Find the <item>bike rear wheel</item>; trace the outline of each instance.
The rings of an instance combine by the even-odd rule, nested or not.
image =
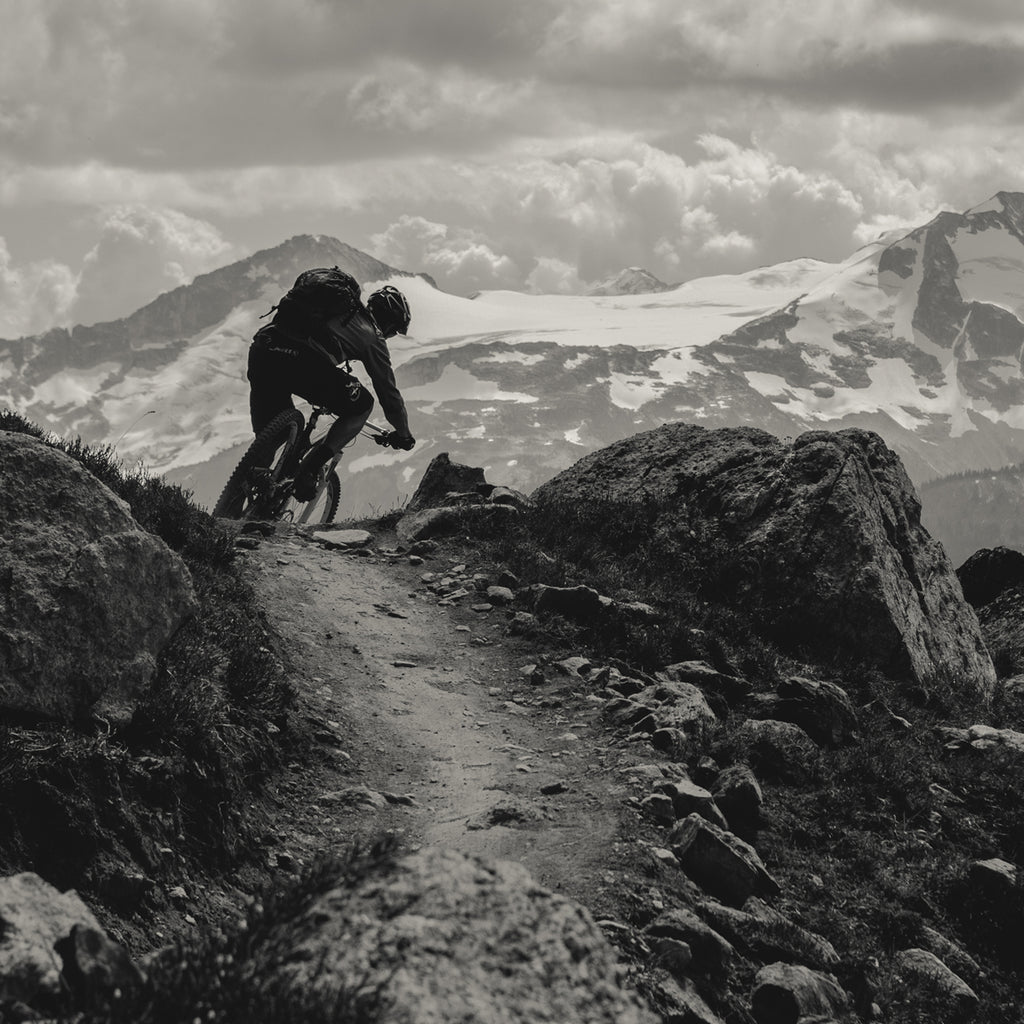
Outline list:
[[[305,423],[302,413],[293,409],[279,414],[260,432],[242,457],[229,478],[213,510],[213,516],[237,519],[280,518],[289,493],[288,477],[293,476],[299,459],[297,449]]]

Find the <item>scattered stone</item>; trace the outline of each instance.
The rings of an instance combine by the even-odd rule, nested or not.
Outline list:
[[[666,976],[653,978],[650,983],[655,1001],[661,1009],[661,1019],[664,1024],[723,1024],[722,1018],[711,1009],[702,997],[691,979],[684,977],[674,977]]]
[[[487,586],[486,591],[487,598],[492,604],[502,606],[510,604],[514,601],[515,596],[513,592],[510,588],[502,586]]]
[[[752,896],[743,904],[742,911],[764,926],[747,933],[753,938],[757,936],[755,944],[762,955],[768,953],[780,959],[796,961],[810,967],[831,969],[839,965],[841,958],[832,944],[824,937],[800,926],[756,896]]]
[[[589,659],[579,656],[573,656],[551,664],[564,674],[571,676],[587,676],[590,672],[592,668],[592,663]]]
[[[815,1018],[826,1021],[839,1017],[848,1009],[847,996],[834,977],[816,972],[800,965],[776,963],[764,967],[756,974],[751,993],[751,1011],[758,1024],[795,1024],[805,1018]]]
[[[715,801],[728,822],[731,829],[741,835],[747,834],[755,830],[760,823],[763,794],[758,780],[748,766],[740,764],[729,767],[717,775],[711,791]]]
[[[532,588],[535,594],[533,609],[535,614],[541,617],[556,615],[573,622],[584,623],[592,622],[602,615],[612,602],[609,598],[602,597],[596,590],[586,586],[566,587],[554,587],[540,584]]]
[[[1015,890],[1018,880],[1019,870],[1017,866],[1000,858],[985,859],[971,862],[968,876],[977,896],[987,902],[998,903],[1007,899]]]
[[[326,530],[322,528],[312,533],[312,539],[329,549],[336,549],[351,550],[368,547],[374,538],[368,531],[355,529],[342,529]]]
[[[470,606],[472,611],[479,614],[486,614],[493,610],[493,605],[486,603],[481,603]]]
[[[382,809],[387,806],[388,800],[383,794],[364,785],[356,785],[339,790],[322,793],[319,799],[324,802],[334,802],[356,807]]]
[[[698,900],[693,909],[715,930],[724,936],[747,957],[763,962],[782,961],[801,964],[816,969],[831,969],[838,964],[839,958],[835,949],[825,938],[799,926],[756,897],[750,897],[740,909],[710,900]]]
[[[976,982],[983,978],[983,971],[979,964],[964,950],[957,944],[945,936],[925,924],[921,929],[919,940],[924,948],[936,956],[953,971],[961,977]]]
[[[640,802],[640,809],[648,816],[660,824],[671,825],[677,820],[672,800],[668,795],[661,793],[656,793],[648,796]]]
[[[691,683],[706,691],[720,695],[730,707],[739,706],[751,692],[752,686],[749,681],[739,676],[726,674],[718,671],[705,661],[695,660],[668,665],[655,675],[671,681]]]
[[[414,557],[421,556],[429,556],[436,553],[438,546],[436,541],[430,540],[418,540],[411,545],[408,549],[410,556]]]
[[[408,564],[414,566],[418,566],[424,564],[424,560],[421,556],[417,555],[408,555]]]
[[[514,506],[521,510],[526,510],[533,507],[532,501],[522,492],[503,486],[495,486],[487,499],[493,503]]]
[[[541,786],[540,792],[545,795],[555,795],[567,792],[568,788],[564,782],[560,781],[556,781]]]
[[[663,968],[675,977],[681,977],[690,965],[693,958],[691,949],[687,943],[673,936],[651,936],[647,942],[655,958],[657,965]]]
[[[747,720],[737,730],[736,737],[747,749],[751,765],[759,774],[798,784],[805,784],[820,775],[821,755],[817,746],[804,730],[792,723],[772,720]]]
[[[525,636],[531,635],[537,629],[537,622],[536,618],[533,614],[526,612],[516,612],[513,617],[509,625],[509,631],[510,635]]]
[[[520,588],[520,579],[513,573],[507,570],[501,572],[497,579],[497,585],[508,589],[514,592]]]
[[[392,661],[392,667],[405,668],[418,667],[416,662],[408,660],[402,660],[401,659]]]
[[[857,720],[856,713],[846,691],[834,683],[792,675],[778,686],[778,693],[781,699],[776,706],[773,717],[799,725],[817,744],[828,747],[838,747],[857,739]]]
[[[707,892],[738,908],[753,893],[776,895],[780,886],[768,872],[755,849],[742,840],[694,813],[675,826],[669,837],[670,846],[680,861],[686,874]]]
[[[256,550],[260,549],[262,542],[259,537],[251,536],[239,536],[234,541],[233,547],[244,550]]]
[[[729,828],[728,823],[722,812],[716,804],[712,794],[707,790],[688,779],[680,779],[661,783],[656,790],[669,796],[676,818],[683,818],[695,812],[725,831]]]
[[[690,738],[683,730],[676,728],[655,728],[651,735],[651,745],[656,749],[665,753],[676,760],[684,760],[692,744]]]
[[[498,826],[512,827],[516,825],[531,824],[543,818],[543,814],[533,804],[510,797],[468,820],[466,828],[471,831],[483,830]]]
[[[977,724],[968,728],[968,742],[971,749],[983,752],[997,750],[1018,757],[1024,756],[1024,732],[1010,729],[998,729],[988,726]]]
[[[721,935],[705,923],[694,912],[684,909],[676,909],[659,914],[643,931],[650,938],[664,937],[676,938],[686,943],[691,950],[694,969],[705,974],[719,976],[727,972],[734,959],[735,951],[733,946]]]
[[[947,1013],[949,1021],[965,1021],[970,1019],[977,1010],[979,999],[973,989],[931,952],[920,948],[912,948],[897,953],[894,962],[896,977],[894,981],[894,995],[914,1005],[922,1000],[933,1001]]]

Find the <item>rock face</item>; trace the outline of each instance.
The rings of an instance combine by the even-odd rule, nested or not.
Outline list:
[[[132,716],[136,694],[153,678],[158,652],[197,606],[190,575],[182,560],[158,538],[140,529],[125,504],[76,461],[33,437],[0,431],[0,709],[71,722],[93,714],[121,723]]]
[[[73,890],[61,893],[33,873],[26,872],[0,879],[0,1001],[15,1000],[30,1002],[54,1000],[61,995],[64,985],[61,960],[55,952],[55,945],[69,936],[75,926],[83,925],[98,932],[100,927],[95,917]]]
[[[667,552],[682,552],[705,561],[704,574],[714,574],[718,596],[746,607],[780,643],[811,645],[822,654],[845,650],[894,675],[911,679],[925,687],[940,683],[991,691],[996,677],[974,612],[964,600],[958,580],[942,548],[920,525],[920,505],[900,460],[875,433],[857,429],[805,433],[788,445],[766,432],[750,428],[711,430],[680,422],[637,435],[590,455],[537,490],[532,497],[544,509],[643,505],[652,530]]]
[[[654,1024],[655,1019],[637,996],[619,985],[620,971],[614,953],[586,909],[535,884],[523,867],[509,862],[485,862],[454,851],[428,848],[402,858],[384,872],[326,893],[274,944],[277,969],[297,993],[318,992],[326,1007],[336,1006],[340,987],[349,979],[361,979],[356,998],[372,1000],[387,1020],[409,1024],[470,1020],[515,1024],[555,1021],[565,1024]]]
[[[427,467],[417,488],[405,509],[406,514],[426,509],[446,506],[446,496],[451,493],[477,492],[478,488],[486,487],[484,472],[481,468],[454,463],[450,460],[448,452],[437,454]]]

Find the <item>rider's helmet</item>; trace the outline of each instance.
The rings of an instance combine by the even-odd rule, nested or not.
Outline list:
[[[406,335],[411,319],[409,305],[404,295],[397,288],[387,285],[369,295],[366,305],[378,327],[387,338],[395,334]]]

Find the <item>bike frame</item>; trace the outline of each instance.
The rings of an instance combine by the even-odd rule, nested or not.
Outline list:
[[[293,520],[300,525],[305,524],[319,501],[324,496],[330,477],[335,471],[346,449],[353,442],[351,441],[326,464],[326,472],[322,472],[320,483],[313,497],[304,506],[299,516]],[[311,413],[301,436],[301,446],[299,450],[299,460],[316,442],[311,439],[321,416],[332,414],[324,407],[313,406]],[[359,432],[363,436],[372,438],[388,433],[386,429],[367,422]]]

